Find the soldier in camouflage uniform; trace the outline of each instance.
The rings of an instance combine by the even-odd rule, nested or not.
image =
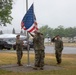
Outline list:
[[[20,35],[17,35],[16,38],[16,45],[17,57],[17,64],[20,66],[22,66],[21,61],[23,54],[23,50],[22,52],[23,48],[23,42],[24,41],[20,40]]]
[[[44,38],[42,33],[41,35],[41,33],[37,31],[37,33],[36,31],[34,36],[32,35],[33,36],[33,40],[35,53],[35,67],[33,69],[37,70],[39,67],[42,71],[43,70],[44,64],[44,58],[45,56],[44,47],[45,49],[44,44]]]
[[[60,64],[62,60],[61,59],[62,52],[63,48],[63,43],[59,35],[58,35],[52,39],[52,42],[55,42],[55,52],[57,63],[58,64]]]

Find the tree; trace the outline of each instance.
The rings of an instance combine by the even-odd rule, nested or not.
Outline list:
[[[54,36],[59,35],[63,37],[64,36],[65,36],[64,30],[65,31],[64,27],[61,25],[59,26],[56,28],[55,28],[53,32]]]
[[[52,37],[54,35],[52,33],[53,29],[49,27],[47,26],[49,25],[44,25],[46,26],[41,26],[43,27],[39,28],[40,32],[41,32],[45,35],[43,36],[47,38],[49,37]]]
[[[62,37],[67,37],[74,38],[76,35],[76,27],[71,27],[65,28],[61,25],[54,29],[49,27],[47,26],[49,25],[44,25],[46,26],[43,26],[39,28],[41,30],[39,31],[43,33],[45,37],[49,37],[47,36],[52,37],[53,37],[57,35],[60,35]]]
[[[13,28],[12,34],[15,34],[15,29]]]
[[[76,37],[76,27],[72,28],[73,27],[70,27],[65,29],[66,35],[67,36],[71,37],[72,39],[75,35]]]
[[[41,26],[43,27],[39,28],[40,32],[42,32],[43,33],[45,37],[47,37],[47,33],[48,25],[44,25],[46,26]]]
[[[11,12],[13,0],[0,0],[0,25],[6,26],[7,22],[9,24],[11,24],[11,20],[13,19],[10,14],[11,14]]]

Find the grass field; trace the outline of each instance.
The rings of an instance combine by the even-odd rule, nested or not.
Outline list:
[[[0,69],[0,75],[76,75],[76,54],[66,54],[62,55],[62,64],[60,65],[56,65],[55,55],[53,54],[46,54],[45,59],[45,64],[48,64],[49,66],[53,65],[51,66],[59,66],[63,68],[64,69],[57,70],[43,71],[45,70],[41,71],[42,70],[35,72],[15,72],[3,70]],[[1,65],[10,64],[16,64],[17,60],[16,62],[16,54],[14,53],[0,53],[0,67]],[[26,64],[27,62],[27,54],[24,54],[22,59],[22,63]],[[34,61],[34,54],[30,54],[30,62],[33,63]]]

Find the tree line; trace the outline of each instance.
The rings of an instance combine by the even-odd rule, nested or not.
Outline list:
[[[65,27],[61,25],[56,28],[52,28],[47,25],[43,26],[39,28],[42,33],[45,35],[43,36],[50,38],[48,37],[53,37],[57,35],[60,35],[62,37],[72,37],[72,39],[75,35],[76,37],[76,27],[72,27],[64,28]],[[13,3],[13,0],[0,0],[0,25],[6,26],[7,22],[9,24],[11,24],[12,19],[13,19],[11,15],[11,11]],[[14,28],[12,33],[16,33],[15,32]],[[0,35],[1,34],[4,32],[0,31]],[[22,30],[21,33],[23,33]]]
[[[13,1],[14,0],[0,0],[0,25],[3,26],[1,25],[6,26],[7,22],[9,24],[11,24],[11,22],[13,18],[11,16],[11,12]]]
[[[15,30],[15,28],[12,29],[12,34],[18,34]],[[20,32],[21,35],[25,35],[25,33],[22,29]],[[4,34],[2,30],[0,30],[0,35],[3,34]]]
[[[72,27],[64,28],[64,26],[60,25],[56,28],[52,28],[47,25],[46,25],[44,26],[43,26],[39,28],[40,32],[42,32],[44,35],[44,37],[49,38],[51,38],[57,35],[60,35],[62,37],[71,37],[72,38],[76,36],[76,27]]]

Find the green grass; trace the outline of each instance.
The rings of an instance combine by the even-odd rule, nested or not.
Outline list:
[[[53,70],[45,71],[46,70],[40,71],[41,70],[34,72],[15,72],[3,70],[0,69],[0,75],[76,75],[76,54],[66,54],[62,55],[62,64],[60,65],[58,65],[64,69],[54,70]],[[17,60],[16,62],[17,58],[16,60],[16,54],[14,53],[0,53],[0,65],[11,64],[16,64]],[[46,54],[45,60],[45,64],[49,65],[49,66],[53,65],[51,66],[59,66],[57,65],[56,64],[55,55],[53,54]],[[24,54],[22,59],[22,63],[27,64],[27,54]],[[33,63],[34,61],[34,54],[30,54],[30,62]]]
[[[57,70],[45,71],[32,72],[25,73],[15,72],[3,71],[0,70],[0,75],[76,75],[76,69],[71,69],[73,70]]]

